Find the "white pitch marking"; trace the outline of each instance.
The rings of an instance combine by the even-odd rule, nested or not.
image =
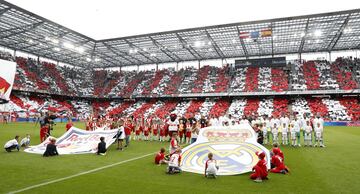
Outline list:
[[[24,188],[19,190],[8,192],[8,194],[13,194],[22,192],[33,189],[39,187],[62,181],[76,177],[83,175],[92,173],[98,171],[108,168],[125,163],[140,159],[154,154],[155,153],[150,153],[145,155],[137,157],[122,161],[112,164],[101,167],[86,171],[82,172],[76,174],[61,178],[38,184]]]

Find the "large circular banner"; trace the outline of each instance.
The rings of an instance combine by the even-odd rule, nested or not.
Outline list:
[[[256,135],[250,125],[244,124],[245,125],[240,125],[224,127],[209,127],[201,129],[197,140],[195,143],[188,146],[183,149],[181,165],[182,170],[184,171],[203,174],[205,169],[205,163],[210,152],[211,152],[219,167],[218,175],[233,175],[240,174],[252,171],[252,167],[258,162],[258,158],[256,152],[264,151],[266,155],[266,159],[268,164],[268,169],[270,166],[269,151],[264,147],[256,142]]]

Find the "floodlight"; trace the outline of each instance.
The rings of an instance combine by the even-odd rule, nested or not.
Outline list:
[[[201,47],[202,46],[202,42],[200,41],[195,41],[194,46],[197,47]]]
[[[60,43],[59,42],[59,40],[55,39],[51,39],[51,43],[52,42],[56,44]]]
[[[83,53],[84,52],[84,48],[80,47],[76,47],[78,48],[74,49],[80,53]]]
[[[314,32],[314,36],[318,36],[317,37],[322,35],[322,31],[321,30],[317,30]]]
[[[74,45],[68,42],[64,42],[63,45],[64,47],[70,49],[74,49],[75,48]]]

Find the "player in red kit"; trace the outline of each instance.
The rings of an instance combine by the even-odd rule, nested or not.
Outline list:
[[[127,118],[129,119],[125,122],[125,147],[129,146],[131,135],[132,130],[133,126],[131,120],[131,118]]]
[[[158,121],[154,122],[153,121],[152,128],[152,140],[156,140],[155,141],[159,139],[158,137],[159,127]]]
[[[66,125],[66,131],[68,131],[72,126],[73,128],[73,124],[70,117],[68,120],[68,123]]]
[[[159,165],[160,166],[161,164],[165,164],[169,163],[165,160],[165,149],[163,148],[161,148],[160,152],[157,153],[155,157],[155,164]]]
[[[259,159],[258,163],[253,167],[254,174],[253,172],[250,176],[251,180],[252,179],[256,182],[262,182],[262,180],[268,179],[267,176],[268,175],[266,163],[265,157],[265,153],[263,152],[259,153],[258,151],[256,154],[257,155]]]
[[[48,134],[49,128],[49,124],[48,123],[46,124],[42,127],[40,129],[40,140],[41,142],[45,141],[46,137]]]
[[[179,149],[179,146],[177,138],[177,133],[175,132],[172,133],[172,138],[171,138],[169,150],[170,156],[178,149]]]
[[[159,140],[161,141],[165,141],[165,132],[166,128],[165,127],[165,123],[160,120],[160,122],[159,129],[160,127]]]
[[[273,167],[270,171],[274,173],[279,173],[286,174],[290,171],[289,170],[287,166],[285,166],[283,159],[279,154],[279,153],[278,149],[274,149],[276,150],[273,150],[273,155],[271,159],[271,166]]]
[[[284,155],[280,148],[279,148],[277,143],[275,143],[274,142],[272,151],[275,155],[275,151],[277,154],[278,155],[282,158],[282,161],[284,161]]]

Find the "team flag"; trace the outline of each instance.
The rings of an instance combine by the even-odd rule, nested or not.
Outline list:
[[[272,30],[270,29],[265,29],[261,31],[261,37],[267,37],[272,36]]]
[[[250,37],[250,33],[248,32],[240,32],[240,37],[241,39],[245,39]]]
[[[267,37],[272,36],[272,30],[270,29],[264,29],[260,31],[244,32],[240,32],[239,36],[241,39],[245,39],[249,38],[256,39],[260,37]]]

